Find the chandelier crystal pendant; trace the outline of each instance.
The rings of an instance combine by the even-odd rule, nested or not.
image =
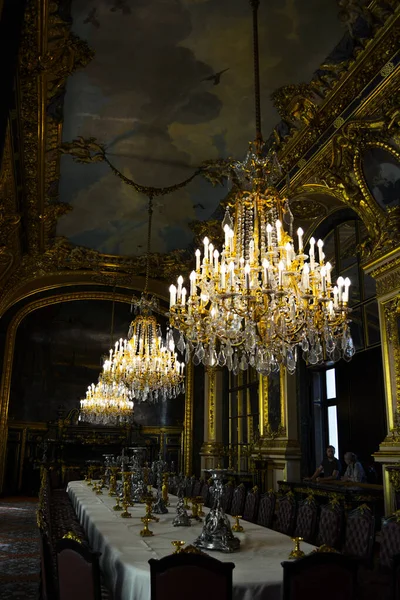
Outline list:
[[[302,229],[298,228],[296,243],[293,238],[292,226],[293,220],[288,199],[281,196],[274,184],[282,174],[275,152],[266,150],[261,133],[257,31],[257,17],[258,1],[252,3],[255,38],[256,141],[251,145],[245,161],[233,164],[239,185],[234,208],[234,220],[228,208],[222,223],[225,239],[222,252],[215,248],[207,237],[203,239],[203,251],[195,250],[196,267],[189,277],[189,291],[184,287],[183,276],[178,277],[177,286],[170,285],[170,324],[182,333],[177,346],[182,351],[186,349],[186,362],[193,356],[194,364],[220,365],[237,372],[251,366],[264,375],[278,371],[283,364],[291,374],[295,372],[299,350],[308,363],[314,365],[326,359],[336,361],[340,359],[350,360],[355,351],[349,328],[349,294],[350,280],[339,277],[336,285],[332,285],[331,278],[332,267],[325,259],[322,240],[311,238],[308,251],[304,250]]]
[[[120,426],[131,423],[133,416],[133,410],[134,404],[132,400],[132,396],[128,389],[123,385],[114,383],[108,385],[100,375],[98,384],[91,384],[86,393],[86,398],[80,401],[80,406],[79,421],[85,422],[96,425]]]

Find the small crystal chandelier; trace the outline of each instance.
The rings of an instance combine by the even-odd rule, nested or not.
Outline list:
[[[133,416],[133,406],[132,395],[126,387],[115,383],[106,384],[101,375],[97,384],[91,384],[86,393],[86,398],[80,401],[80,406],[79,421],[86,422],[97,425],[119,426],[131,423]]]
[[[258,60],[258,47],[255,43],[257,55],[255,62],[256,118],[256,141],[252,144],[244,162],[233,165],[241,187],[236,196],[234,220],[227,209],[222,225],[226,241],[221,254],[205,237],[203,254],[196,249],[196,269],[191,273],[189,295],[183,284],[183,276],[178,277],[177,286],[170,285],[170,324],[182,333],[177,346],[182,352],[186,347],[186,362],[193,355],[194,364],[226,366],[236,373],[240,369],[245,370],[250,365],[265,376],[285,365],[290,374],[295,372],[299,350],[309,364],[314,365],[326,359],[336,361],[340,359],[350,360],[355,351],[349,328],[348,307],[350,280],[339,277],[336,285],[332,285],[330,262],[325,263],[322,240],[311,239],[307,255],[303,246],[303,230],[297,229],[297,244],[293,239],[291,214],[288,199],[281,197],[274,184],[281,172],[275,153],[266,151],[261,132]],[[257,32],[257,0],[252,0],[253,21]]]
[[[165,342],[162,336],[161,328],[152,312],[157,311],[161,312],[155,297],[148,297],[147,289],[148,285],[150,254],[151,224],[153,210],[152,199],[150,196],[148,209],[149,215],[147,259],[145,287],[140,299],[133,298],[132,303],[138,316],[131,322],[127,340],[120,339],[110,351],[108,359],[104,362],[103,371],[104,382],[108,384],[122,384],[128,388],[133,399],[137,401],[145,401],[154,402],[174,398],[185,391],[184,382],[184,362],[178,362],[172,331],[168,328]]]

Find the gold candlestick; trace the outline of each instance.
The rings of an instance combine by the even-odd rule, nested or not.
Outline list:
[[[173,541],[171,543],[175,548],[175,552],[174,550],[173,554],[181,553],[182,552],[182,548],[185,544],[185,541],[177,540]]]
[[[124,500],[122,504],[124,509],[120,516],[123,518],[130,518],[132,517],[131,513],[128,512],[128,509],[129,503]]]
[[[110,477],[109,496],[115,496],[116,494],[116,475],[114,472]]]
[[[202,496],[198,496],[200,497],[196,497],[198,508],[198,516],[200,517],[204,517],[205,515],[205,514],[202,508],[204,504],[204,500]]]
[[[186,510],[190,510],[190,507],[188,503],[189,499],[188,497],[184,497],[184,509]]]
[[[162,493],[162,498],[165,504],[165,506],[169,506],[170,505],[169,501],[168,490],[168,478],[169,474],[164,472],[163,476]]]
[[[156,522],[159,522],[159,518],[152,514],[152,510],[153,498],[151,497],[147,497],[145,498],[146,506],[146,514],[145,516],[149,518],[149,520]]]
[[[305,554],[300,548],[300,542],[304,539],[300,537],[291,538],[295,545],[295,547],[294,548],[289,555],[288,559],[296,559],[301,558],[305,556]]]
[[[123,510],[121,506],[120,505],[120,499],[117,495],[116,499],[116,503],[114,507],[113,508],[114,511],[121,511]]]
[[[144,524],[144,528],[140,531],[140,535],[143,537],[146,537],[153,536],[153,532],[149,530],[148,525],[148,524],[150,520],[149,518],[145,516],[146,517],[142,517],[141,520]]]
[[[239,532],[244,532],[244,530],[243,526],[240,525],[239,520],[240,519],[243,517],[238,515],[237,516],[233,516],[234,519],[236,519],[236,521],[232,528],[232,531]]]

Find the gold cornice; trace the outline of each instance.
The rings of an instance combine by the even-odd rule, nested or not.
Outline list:
[[[27,315],[41,308],[59,303],[83,300],[106,300],[127,303],[131,302],[131,298],[118,293],[106,292],[75,292],[67,294],[62,294],[35,301],[20,309],[12,319],[7,331],[4,354],[3,369],[0,391],[0,494],[3,485],[5,458],[7,439],[7,433],[8,411],[15,344],[16,335],[19,325]]]

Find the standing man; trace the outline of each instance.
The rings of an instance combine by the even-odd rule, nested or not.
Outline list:
[[[334,481],[339,479],[340,474],[341,470],[341,466],[339,460],[335,456],[335,447],[329,445],[326,450],[326,457],[322,460],[320,465],[312,476],[304,479],[308,480],[320,482]],[[323,473],[323,477],[319,476]]]

